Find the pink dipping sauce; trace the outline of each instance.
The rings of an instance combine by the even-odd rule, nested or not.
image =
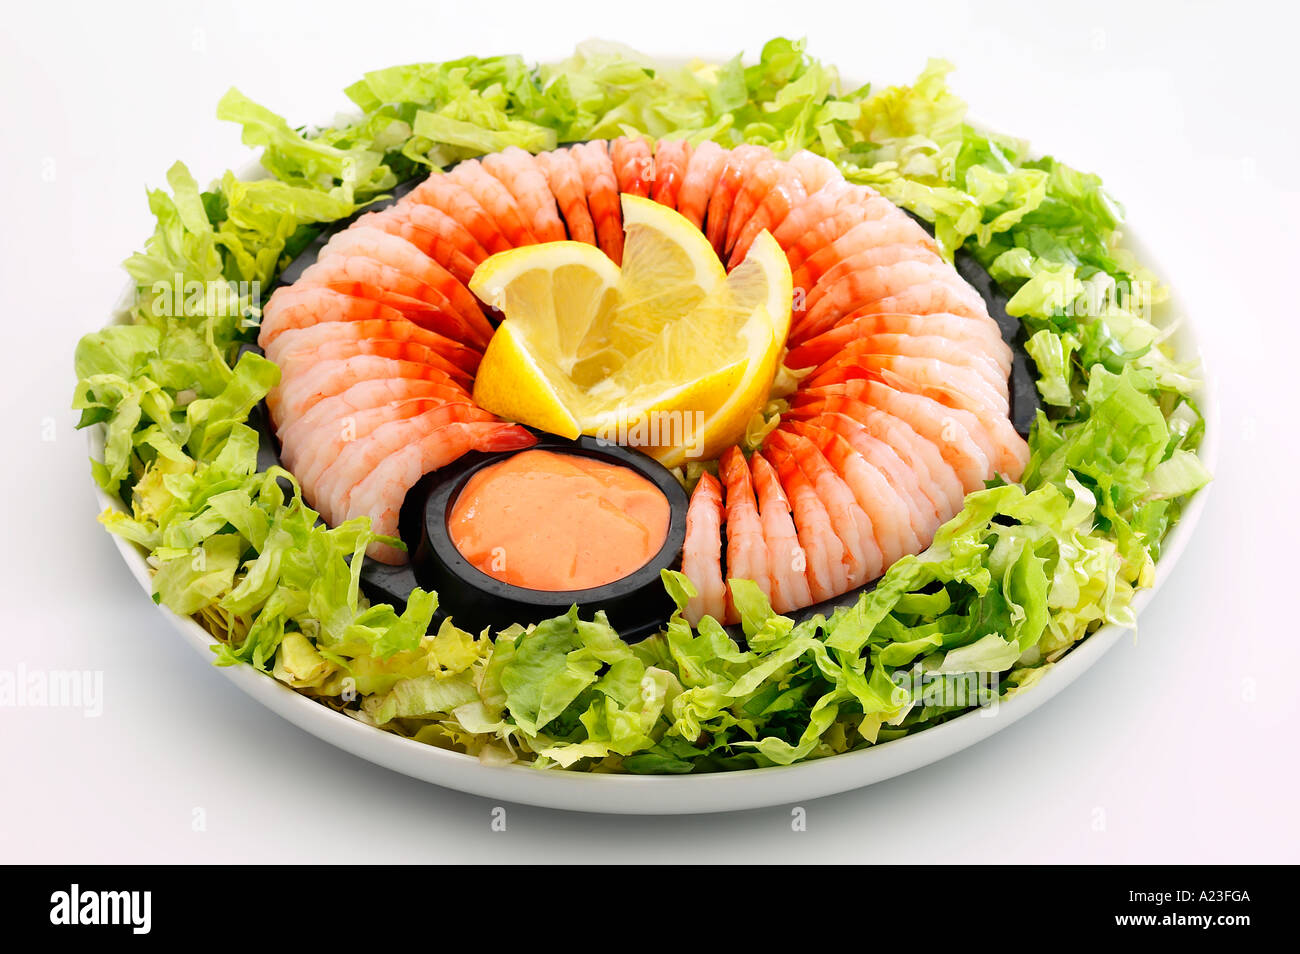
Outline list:
[[[652,482],[628,467],[585,456],[528,449],[475,472],[458,495],[448,521],[449,534],[458,551],[479,570],[496,579],[519,587],[549,591],[588,589],[619,580],[644,566],[661,548],[667,536],[671,508],[666,497]]]

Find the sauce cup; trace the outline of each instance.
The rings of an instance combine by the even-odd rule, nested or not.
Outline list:
[[[519,452],[472,453],[436,473],[423,507],[418,543],[412,554],[412,568],[419,585],[438,591],[440,614],[451,616],[458,625],[473,632],[490,625],[494,630],[516,623],[536,622],[565,613],[575,603],[584,619],[602,610],[624,639],[640,639],[659,630],[675,608],[664,589],[659,571],[678,566],[684,539],[688,495],[670,471],[638,450],[587,437],[572,441],[541,433],[534,449],[587,457],[628,468],[654,485],[666,497],[670,510],[664,542],[643,566],[616,580],[592,588],[569,590],[538,590],[498,580],[471,563],[454,544],[447,524],[453,508],[466,483],[478,472]]]

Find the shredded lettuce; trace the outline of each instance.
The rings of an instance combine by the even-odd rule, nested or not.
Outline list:
[[[83,426],[103,425],[105,448],[91,475],[128,508],[101,515],[106,527],[147,552],[155,600],[197,620],[215,636],[218,664],[248,664],[377,728],[495,762],[608,772],[683,773],[790,764],[892,740],[1030,688],[1057,659],[1104,622],[1133,625],[1133,594],[1151,583],[1164,536],[1189,496],[1211,479],[1196,452],[1204,430],[1194,371],[1171,360],[1152,314],[1166,292],[1118,243],[1122,211],[1095,176],[1029,153],[1026,143],[973,127],[947,80],[951,65],[933,60],[911,85],[844,90],[834,69],[808,56],[803,43],[777,37],[756,58],[664,68],[626,47],[590,41],[561,63],[534,68],[515,55],[407,65],[370,72],[345,91],[356,110],[330,127],[304,130],[232,89],[217,108],[260,153],[266,177],[243,182],[230,172],[204,190],[179,162],[149,199],[156,231],[124,265],[138,288],[126,322],[88,335],[77,346],[75,403]],[[329,529],[305,503],[293,476],[278,467],[260,470],[249,413],[279,378],[275,365],[240,347],[255,335],[263,288],[328,223],[344,218],[408,178],[511,144],[536,152],[562,143],[632,133],[765,144],[784,156],[810,148],[930,223],[944,252],[971,251],[1009,296],[1008,312],[1022,320],[1044,407],[1030,433],[1031,462],[1021,482],[973,492],[924,553],[903,558],[853,606],[800,622],[777,615],[754,583],[737,582],[738,634],[707,618],[693,628],[679,612],[694,592],[686,576],[665,570],[663,584],[679,608],[661,633],[629,646],[602,615],[584,620],[576,610],[532,626],[471,635],[446,618],[430,633],[438,597],[417,589],[403,612],[365,600],[358,578],[373,531],[364,517]],[[748,443],[758,444],[784,406],[778,398],[751,425]]]

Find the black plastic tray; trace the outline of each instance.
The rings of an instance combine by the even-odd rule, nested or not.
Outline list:
[[[671,488],[662,482],[667,470],[632,448],[617,448],[587,437],[575,442],[539,432],[539,448],[590,454],[597,449],[639,470],[668,493],[672,514],[668,537],[658,557],[629,577],[592,590],[548,593],[509,586],[467,565],[446,538],[445,517],[456,493],[475,469],[508,455],[472,453],[451,466],[423,477],[408,494],[399,519],[399,533],[413,555],[410,565],[391,566],[367,559],[360,574],[361,587],[371,601],[392,603],[401,611],[415,586],[436,589],[440,600],[433,627],[449,616],[466,629],[499,628],[513,622],[529,623],[560,614],[576,602],[584,619],[603,609],[624,638],[633,642],[660,630],[674,609],[658,579],[660,567],[676,568],[684,535],[685,493],[669,474]],[[1005,311],[1008,299],[973,255],[963,249],[953,259],[958,272],[981,296],[1014,356],[1009,385],[1009,417],[1017,432],[1026,437],[1040,405],[1032,363],[1024,347],[1026,336],[1021,323]],[[387,208],[419,184],[419,178],[396,187],[391,198],[375,203],[350,218],[329,224],[281,273],[275,287],[293,283],[313,263],[328,240],[365,212]],[[248,423],[260,432],[259,467],[279,464],[279,448],[264,403],[255,408]],[[839,596],[788,614],[798,621],[851,605],[877,584],[873,581]],[[931,224],[913,215],[929,232]]]

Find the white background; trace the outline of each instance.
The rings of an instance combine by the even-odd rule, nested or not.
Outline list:
[[[0,41],[3,322],[0,496],[5,515],[0,553],[0,668],[101,669],[105,696],[101,718],[60,709],[0,708],[0,860],[9,861],[773,861],[1300,861],[1297,812],[1297,560],[1295,395],[1300,378],[1295,287],[1297,244],[1295,14],[1281,4],[1131,3],[1046,4],[776,3],[315,3],[14,5]],[[340,90],[368,68],[471,54],[522,52],[531,60],[562,56],[589,35],[621,40],[658,54],[755,52],[772,35],[808,36],[810,50],[852,76],[884,84],[909,81],[933,54],[958,63],[952,82],[979,118],[1104,177],[1186,301],[1220,386],[1223,435],[1218,478],[1197,537],[1139,629],[1056,700],[990,740],[922,771],[863,790],[807,804],[807,831],[792,832],[790,808],[690,818],[597,817],[509,806],[506,832],[490,830],[491,802],[422,784],[354,759],[280,721],[239,692],[179,639],[142,593],[97,523],[83,440],[72,428],[72,351],[78,337],[102,323],[125,278],[118,265],[152,230],[144,194],[182,157],[203,183],[247,159],[236,128],[213,119],[216,100],[232,84],[298,123],[327,119],[346,105]]]

